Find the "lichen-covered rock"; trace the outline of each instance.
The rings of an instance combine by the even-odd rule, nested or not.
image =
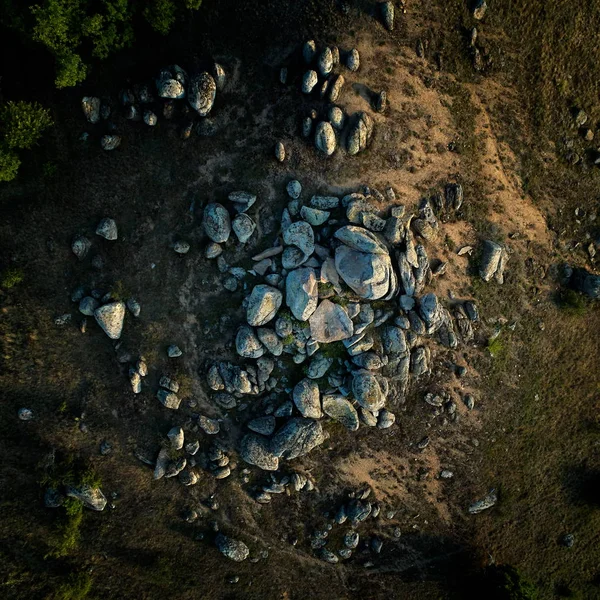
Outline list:
[[[203,72],[198,75],[191,78],[188,96],[188,101],[191,107],[198,112],[200,116],[205,117],[212,109],[216,95],[217,86],[215,81],[211,75],[207,72]]]
[[[350,338],[353,334],[353,323],[347,312],[343,307],[324,298],[309,319],[311,335],[312,339],[318,342],[325,343],[330,343]]]
[[[508,258],[508,254],[504,246],[490,240],[484,241],[482,254],[479,272],[482,279],[487,283],[494,277],[499,284],[502,284],[504,280],[504,272]]]
[[[378,379],[372,374],[366,371],[360,371],[354,374],[352,382],[352,390],[355,400],[364,408],[372,412],[377,411],[383,408],[385,404],[385,397],[381,389]]]
[[[315,144],[316,148],[328,156],[332,155],[337,146],[337,141],[334,129],[329,122],[324,121],[317,124],[315,135]]]
[[[117,135],[104,135],[101,139],[101,148],[107,151],[111,151],[115,149],[120,146],[121,142],[121,137]]]
[[[119,339],[121,335],[123,327],[125,312],[125,302],[114,302],[112,303],[106,304],[98,308],[94,312],[94,317],[100,326],[111,339]]]
[[[303,379],[294,387],[292,396],[295,404],[302,416],[308,418],[317,419],[322,416],[319,387],[316,382],[308,378]]]
[[[384,26],[388,31],[392,31],[394,28],[394,6],[392,1],[386,1],[380,4],[381,8],[381,12]]]
[[[360,64],[360,58],[359,53],[357,49],[352,49],[348,55],[346,61],[347,68],[351,71],[354,72],[358,71]]]
[[[240,243],[244,244],[250,239],[256,228],[256,224],[246,213],[239,213],[233,220],[231,224],[233,230]]]
[[[175,393],[169,391],[164,389],[160,389],[157,393],[157,397],[163,406],[168,409],[177,410],[179,407],[181,400]]]
[[[216,546],[221,553],[228,558],[236,562],[242,562],[249,556],[249,549],[246,544],[238,540],[233,539],[226,536],[221,533],[218,533],[215,539]]]
[[[91,247],[91,243],[89,239],[83,236],[78,236],[74,238],[71,248],[73,252],[79,260],[83,260],[87,255]]]
[[[113,241],[118,238],[118,232],[116,223],[113,219],[109,218],[105,218],[101,220],[96,229],[96,234],[108,240]]]
[[[96,511],[102,511],[105,507],[107,503],[107,499],[99,488],[86,485],[75,487],[68,485],[65,490],[66,495],[82,502],[87,507]]]
[[[310,94],[318,82],[318,76],[315,70],[308,70],[305,74],[302,81],[302,92],[305,94]]]
[[[242,439],[240,445],[240,455],[243,460],[248,463],[256,466],[263,470],[272,471],[276,471],[279,466],[279,459],[271,450],[270,443],[268,439],[260,435],[253,433],[248,433]]]
[[[203,217],[203,224],[205,232],[212,241],[216,243],[223,243],[227,241],[231,232],[231,221],[228,211],[221,204],[215,203],[210,203],[205,206]]]
[[[265,349],[251,327],[243,325],[238,329],[235,342],[237,354],[245,358],[251,358],[255,359],[261,357],[264,353]]]
[[[319,56],[318,61],[318,67],[319,71],[323,77],[327,77],[331,72],[333,68],[333,56],[330,48],[326,47]]]
[[[383,298],[394,291],[392,277],[393,272],[389,255],[360,252],[342,244],[335,251],[335,266],[338,273],[344,281],[356,294],[365,299],[372,300]]]
[[[308,453],[317,446],[323,443],[326,437],[320,422],[312,419],[302,418],[292,418],[276,432],[271,441],[271,449],[274,455],[281,458],[290,460],[304,455]]]
[[[307,321],[316,309],[318,302],[318,283],[314,269],[307,267],[295,269],[288,274],[286,280],[286,304],[290,309],[295,318],[301,321]]]
[[[323,412],[338,422],[351,431],[356,431],[359,427],[359,419],[358,414],[353,405],[340,394],[333,394],[323,396]]]
[[[82,100],[82,108],[85,116],[88,121],[93,124],[97,123],[100,119],[100,110],[101,102],[99,98],[95,97],[85,96]]]
[[[261,327],[270,321],[274,318],[282,303],[283,297],[282,292],[271,286],[264,284],[260,284],[254,287],[248,301],[246,316],[248,324],[254,327]]]
[[[180,99],[184,98],[186,93],[185,88],[187,81],[187,73],[177,65],[173,65],[161,71],[156,81],[157,90],[159,97],[170,99]]]

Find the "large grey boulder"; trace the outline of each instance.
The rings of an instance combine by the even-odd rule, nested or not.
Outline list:
[[[188,94],[188,101],[191,107],[198,112],[200,116],[205,117],[212,109],[216,95],[217,86],[215,81],[211,75],[207,72],[203,72],[198,75],[191,78]]]
[[[332,394],[330,395],[325,395],[322,402],[323,412],[336,421],[340,423],[350,431],[356,431],[359,427],[359,419],[358,414],[353,405],[340,394]]]
[[[256,327],[261,327],[273,319],[282,304],[283,296],[279,290],[271,286],[264,284],[259,284],[254,287],[248,301],[246,316],[249,325]]]
[[[354,292],[362,298],[373,300],[383,298],[394,291],[393,280],[393,271],[389,255],[383,254],[364,253],[353,249],[345,245],[340,245],[335,251],[335,266],[339,275]]]
[[[271,449],[274,455],[281,458],[290,460],[304,455],[320,444],[326,439],[326,435],[319,421],[305,418],[292,418],[276,432],[271,441]]]
[[[203,217],[203,224],[205,232],[212,241],[218,243],[223,243],[227,241],[231,232],[231,223],[229,213],[221,204],[215,203],[210,203],[205,206]]]
[[[383,329],[382,336],[382,342],[384,350],[387,354],[407,354],[408,348],[404,332],[400,327],[392,326],[387,326]]]
[[[303,417],[317,419],[322,416],[319,387],[316,382],[311,379],[305,378],[294,387],[292,397],[296,406]]]
[[[385,404],[385,397],[382,391],[377,377],[367,371],[360,371],[355,373],[352,382],[352,390],[354,397],[360,406],[371,412],[377,411],[383,408]]]
[[[348,135],[347,142],[347,148],[348,154],[353,155],[365,150],[370,143],[372,138],[374,127],[373,119],[366,112],[359,112],[354,118],[354,122]]]
[[[66,495],[82,502],[87,507],[96,511],[102,511],[105,507],[107,503],[107,499],[99,488],[86,485],[83,485],[78,487],[66,486]]]
[[[322,343],[330,343],[350,338],[354,332],[354,326],[345,308],[326,299],[323,299],[309,319],[311,337],[314,341]]]
[[[259,358],[264,354],[265,350],[264,346],[263,346],[252,328],[244,325],[242,325],[238,330],[235,342],[237,354],[245,358],[252,358],[254,359]]]
[[[494,277],[499,284],[502,284],[504,280],[504,272],[508,258],[508,254],[504,246],[490,240],[486,240],[483,244],[483,248],[479,272],[482,279],[487,283]]]
[[[337,146],[337,142],[335,132],[331,124],[325,120],[317,124],[315,135],[315,144],[316,148],[328,156],[332,155]]]
[[[249,556],[249,549],[246,544],[238,540],[233,539],[226,536],[221,533],[218,533],[215,539],[215,543],[218,550],[226,557],[236,562],[242,562]]]
[[[307,321],[317,308],[318,300],[318,281],[314,269],[307,267],[302,267],[289,272],[286,279],[286,304],[290,309],[295,318],[301,321]]]
[[[94,311],[94,317],[100,326],[111,339],[119,339],[122,332],[126,307],[124,302],[119,301],[103,305]]]

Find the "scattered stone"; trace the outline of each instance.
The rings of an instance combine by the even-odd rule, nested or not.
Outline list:
[[[316,54],[316,45],[314,40],[309,40],[304,43],[303,49],[303,56],[305,63],[309,64],[313,61]]]
[[[31,409],[27,408],[20,408],[18,411],[18,416],[19,420],[26,421],[33,420],[34,416],[33,412]]]
[[[116,222],[110,218],[103,218],[99,224],[96,229],[96,234],[108,240],[113,241],[117,239],[118,235]]]
[[[101,139],[101,148],[107,151],[111,151],[119,147],[121,143],[121,137],[117,135],[104,135]]]
[[[473,17],[477,20],[482,20],[485,16],[487,9],[487,4],[485,0],[477,0],[477,1],[473,9]]]
[[[284,145],[281,141],[276,142],[275,151],[275,155],[276,159],[280,162],[284,162],[286,155],[286,153]]]
[[[286,303],[297,320],[304,321],[308,320],[315,311],[318,303],[318,284],[314,269],[307,267],[292,270],[287,276],[286,281]]]
[[[82,100],[82,107],[84,114],[89,123],[96,124],[100,119],[100,110],[101,102],[99,98],[86,96]]]
[[[469,514],[477,514],[491,508],[496,504],[497,500],[497,494],[495,490],[491,490],[487,496],[484,499],[477,501],[470,505],[468,510]]]
[[[293,393],[293,400],[295,404],[302,416],[308,418],[319,419],[322,415],[321,408],[319,387],[313,380],[306,378],[297,383],[294,388]]]
[[[379,413],[377,420],[377,427],[381,429],[386,429],[390,427],[394,424],[396,419],[395,415],[391,412],[383,408]]]
[[[226,536],[221,533],[218,533],[215,539],[215,543],[219,551],[228,558],[236,562],[242,562],[249,556],[249,549],[246,544],[238,540],[233,539]]]
[[[346,62],[347,67],[350,71],[355,72],[359,70],[360,64],[360,58],[359,53],[357,49],[352,49],[349,53],[347,57]]]
[[[337,142],[334,129],[329,122],[326,121],[318,123],[315,133],[315,147],[328,156],[332,155],[336,148]]]
[[[66,495],[79,501],[89,508],[96,511],[103,511],[107,503],[107,499],[99,488],[86,485],[75,487],[68,485],[64,487]]]
[[[231,226],[239,242],[243,244],[249,240],[256,228],[255,222],[245,213],[239,213],[233,220]]]
[[[187,242],[183,241],[179,241],[174,244],[173,248],[176,253],[183,255],[188,253],[190,249],[190,244]]]
[[[83,314],[87,316],[93,316],[95,312],[99,305],[99,303],[94,297],[87,296],[82,299],[79,304],[79,311]]]
[[[79,260],[83,260],[87,255],[91,247],[91,243],[88,238],[82,236],[78,236],[74,238],[71,247],[73,252]]]
[[[126,303],[127,308],[131,312],[134,317],[139,317],[139,316],[141,312],[141,306],[137,300],[133,298],[129,298]]]
[[[180,348],[176,345],[170,345],[167,350],[168,357],[171,358],[176,358],[181,357],[183,353]]]
[[[182,427],[174,427],[168,432],[167,436],[171,443],[172,448],[176,450],[182,449],[184,444],[184,433]]]
[[[245,358],[251,358],[255,359],[261,357],[264,353],[265,349],[251,327],[242,325],[238,330],[235,342],[237,354]]]
[[[483,250],[479,272],[482,279],[486,282],[489,282],[493,276],[500,285],[504,280],[504,272],[508,258],[508,254],[504,246],[489,240],[485,240],[483,246]]]
[[[341,94],[341,92],[345,83],[345,79],[343,75],[339,74],[333,80],[329,88],[329,101],[332,103],[337,102]],[[332,121],[332,125],[340,130],[343,127],[339,126],[336,126]]]
[[[318,76],[315,70],[310,70],[305,73],[302,82],[302,92],[306,94],[310,94],[318,82]]]

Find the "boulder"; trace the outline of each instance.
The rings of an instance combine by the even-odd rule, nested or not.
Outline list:
[[[333,103],[339,99],[342,89],[345,83],[345,79],[342,74],[338,74],[333,80],[329,88],[329,101]],[[332,122],[335,128],[341,129],[341,126],[337,125]]]
[[[327,77],[331,72],[333,68],[333,56],[330,48],[326,47],[319,56],[317,65],[320,73],[323,77]]]
[[[295,246],[301,250],[306,259],[312,255],[315,249],[314,236],[314,232],[310,224],[304,221],[299,221],[287,226],[283,232],[283,240],[286,245],[291,246]]]
[[[272,471],[277,471],[279,464],[278,457],[274,455],[271,449],[269,439],[254,433],[248,433],[242,439],[240,445],[240,455],[243,460],[248,463],[256,466],[263,470]]]
[[[96,229],[96,234],[108,240],[113,241],[118,238],[118,232],[116,223],[113,219],[109,218],[105,218],[101,220]]]
[[[330,216],[330,212],[321,210],[314,208],[306,206],[302,206],[300,212],[301,218],[307,222],[312,226],[317,227],[324,224],[328,220]]]
[[[357,411],[352,404],[341,395],[340,394],[330,395],[332,394],[323,396],[323,412],[336,421],[340,423],[350,431],[356,431],[359,427],[359,419]]]
[[[245,191],[234,191],[229,194],[228,198],[234,205],[234,209],[239,213],[244,213],[255,203],[257,198],[256,195],[250,193]]]
[[[65,489],[66,495],[77,500],[82,502],[87,507],[96,511],[102,511],[105,507],[107,503],[107,499],[99,488],[86,485],[75,487],[67,485]]]
[[[116,135],[103,135],[100,142],[102,150],[111,151],[115,149],[120,146],[122,140],[120,136]]]
[[[366,112],[360,112],[352,118],[354,122],[349,132],[347,140],[347,148],[348,154],[353,155],[365,150],[370,143],[372,138],[374,127],[373,119]]]
[[[360,58],[359,53],[357,49],[352,49],[349,53],[346,59],[346,63],[347,67],[350,71],[355,72],[359,70],[360,64]]]
[[[276,426],[276,421],[274,416],[270,415],[268,416],[260,417],[252,420],[247,423],[247,427],[252,431],[259,434],[267,436],[271,435],[274,431]]]
[[[94,317],[100,326],[111,339],[119,339],[121,335],[123,327],[125,312],[125,303],[120,301],[103,305],[94,311]]]
[[[388,254],[388,250],[382,241],[373,233],[361,227],[350,225],[339,228],[335,233],[334,237],[350,248],[365,253]]]
[[[160,389],[157,393],[157,397],[162,404],[166,408],[174,410],[178,409],[181,401],[179,397],[174,393],[164,389]]]
[[[304,378],[294,387],[292,397],[297,408],[303,417],[317,419],[322,416],[319,387],[316,382],[308,378]]]
[[[318,283],[314,269],[307,267],[296,269],[288,273],[286,280],[286,304],[290,309],[295,318],[301,321],[307,321],[316,309],[318,302]]]
[[[383,23],[385,27],[388,31],[392,31],[394,28],[394,6],[393,2],[389,1],[385,1],[380,4]]]
[[[297,199],[300,197],[302,190],[302,186],[300,182],[296,180],[292,180],[287,183],[286,190],[291,199]]]
[[[257,334],[260,341],[265,347],[269,352],[275,356],[280,356],[283,351],[283,344],[281,340],[277,334],[272,329],[259,327],[257,330]]]
[[[316,54],[316,44],[314,40],[309,40],[305,42],[303,48],[303,52],[302,50],[304,61],[309,65],[313,60]]]
[[[352,390],[354,397],[360,406],[367,410],[372,412],[377,411],[383,408],[385,404],[385,397],[383,394],[377,377],[367,371],[360,371],[355,373],[352,382]]]
[[[280,141],[279,140],[276,144],[275,149],[275,158],[276,158],[278,162],[284,162],[286,155],[285,148],[284,144]]]
[[[87,316],[93,316],[95,311],[99,307],[99,303],[94,297],[87,296],[82,299],[79,304],[79,311],[83,314]]]
[[[248,324],[254,327],[261,327],[273,319],[280,307],[283,299],[282,293],[277,289],[271,286],[264,284],[259,284],[254,287],[248,301],[246,316]]]
[[[470,505],[468,510],[469,514],[477,514],[491,508],[496,504],[497,500],[497,495],[496,491],[492,489],[484,499],[477,501]]]
[[[271,441],[271,449],[274,455],[281,458],[290,460],[305,455],[324,441],[326,437],[320,422],[312,419],[302,418],[292,418],[276,432]]]
[[[220,64],[215,62],[213,66],[213,77],[216,83],[217,90],[221,90],[224,88],[226,80],[226,74],[224,68]]]
[[[485,0],[477,0],[473,8],[473,17],[477,20],[482,20],[485,16],[487,9],[487,4]]]
[[[389,255],[383,254],[364,253],[353,249],[345,245],[340,245],[335,251],[335,266],[339,275],[350,288],[360,297],[370,300],[375,300],[383,298],[393,291],[392,268]]]
[[[240,243],[244,244],[250,239],[256,228],[255,222],[245,213],[239,213],[233,220],[231,225],[234,232]]]
[[[203,72],[198,75],[191,78],[188,96],[188,101],[191,107],[198,112],[200,116],[205,117],[212,109],[216,95],[217,86],[215,81],[211,75],[207,72]]]
[[[325,121],[318,123],[315,133],[315,144],[316,148],[328,156],[332,155],[336,148],[337,142],[334,130],[330,122]]]
[[[246,544],[238,540],[233,539],[226,536],[221,533],[218,533],[215,539],[215,543],[218,550],[226,557],[236,562],[242,562],[249,556],[249,549]]]
[[[303,77],[302,84],[302,92],[305,94],[310,94],[318,82],[318,76],[315,70],[308,70]]]
[[[82,107],[84,114],[89,123],[96,124],[100,119],[100,110],[101,102],[99,98],[86,96],[82,100]]]
[[[186,93],[185,88],[187,81],[187,73],[177,65],[173,65],[161,71],[156,81],[157,90],[159,97],[170,99],[180,99],[184,98]]]
[[[79,260],[83,260],[87,255],[91,247],[91,243],[88,238],[82,236],[78,236],[73,239],[71,247],[73,252]]]
[[[481,277],[485,282],[489,282],[493,276],[500,285],[504,280],[504,271],[508,258],[508,254],[504,246],[490,240],[486,240],[483,244],[483,248],[479,271]]]
[[[318,306],[314,313],[309,318],[311,337],[315,341],[323,343],[330,343],[350,338],[353,334],[353,324],[347,312],[343,307],[324,298]]]
[[[399,354],[404,355],[408,353],[408,348],[404,332],[400,327],[392,326],[387,326],[383,329],[382,336],[382,342],[384,350],[387,354]]]
[[[205,206],[203,217],[203,224],[205,232],[212,241],[216,243],[223,243],[227,241],[231,232],[231,223],[229,213],[221,204],[215,203],[210,203]]]
[[[238,329],[235,342],[237,354],[245,358],[251,358],[255,359],[261,357],[264,353],[265,349],[251,327],[243,325]]]
[[[167,435],[173,449],[178,450],[182,449],[184,444],[184,433],[183,429],[179,426],[170,429]]]
[[[334,359],[326,356],[320,353],[315,354],[310,363],[307,370],[307,376],[312,379],[319,379],[323,377],[326,373],[333,363]]]
[[[431,334],[438,330],[444,321],[444,312],[435,294],[429,293],[420,298],[419,305],[419,313],[426,326],[426,333]]]

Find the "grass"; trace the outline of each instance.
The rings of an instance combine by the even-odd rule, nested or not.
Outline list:
[[[23,282],[24,278],[24,274],[22,270],[17,268],[10,268],[5,270],[2,274],[0,281],[0,287],[8,290],[13,288],[17,285]]]
[[[54,600],[83,600],[88,596],[92,589],[93,580],[89,574],[85,573],[72,574],[67,581],[59,585],[51,599]]]

